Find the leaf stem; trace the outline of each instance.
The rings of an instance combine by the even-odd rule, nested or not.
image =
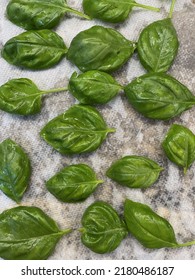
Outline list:
[[[68,89],[68,87],[63,87],[65,88],[58,88],[54,89],[56,88],[49,90],[43,91],[41,92],[44,96],[44,94],[48,94],[52,93],[59,92],[67,91]]]
[[[65,8],[66,12],[70,12],[75,14],[79,16],[88,20],[92,20],[90,19],[92,18],[87,15],[74,9],[70,7],[67,7]]]
[[[106,132],[107,131],[109,133],[116,132],[116,129],[114,128],[107,128]]]
[[[195,240],[181,244],[178,244],[178,247],[184,247],[188,246],[195,245]]]
[[[142,8],[153,11],[158,12],[160,12],[160,8],[158,8],[151,6],[146,5],[138,3],[137,4],[136,2],[131,5],[134,6]]]
[[[64,236],[64,234],[67,234],[73,231],[72,230],[70,227],[70,229],[66,229],[61,231],[61,232]]]
[[[174,9],[176,1],[177,0],[172,0],[172,1],[169,13],[168,18],[172,18],[172,16]]]

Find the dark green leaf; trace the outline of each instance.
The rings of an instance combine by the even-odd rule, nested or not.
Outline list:
[[[96,70],[92,70],[79,75],[76,72],[72,74],[72,75],[69,82],[69,89],[70,91],[76,99],[78,99],[80,103],[85,104],[104,104],[108,102],[117,95],[122,88],[115,80],[113,77],[106,73]]]
[[[107,203],[102,201],[98,201],[90,205],[86,210],[82,218],[82,224],[83,228],[80,230],[82,233],[82,243],[87,247],[93,251],[101,254],[110,252],[116,249],[124,238],[127,236],[127,230],[124,221],[120,219],[116,211]]]
[[[96,150],[102,143],[106,137],[109,132],[114,132],[115,129],[108,128],[104,120],[98,111],[94,108],[89,106],[80,105],[73,106],[63,114],[57,117],[52,120],[42,129],[41,134],[42,138],[49,144],[58,151],[63,154],[76,154],[86,152],[90,152]]]
[[[169,130],[164,140],[162,145],[164,150],[166,154],[169,159],[170,160],[179,166],[183,167],[185,173],[191,164],[194,162],[195,158],[195,135],[187,128],[181,125],[173,124]]]
[[[146,117],[154,119],[168,120],[180,114],[184,111],[189,109],[193,107],[195,103],[195,98],[192,94],[188,88],[172,77],[166,74],[161,73],[151,73],[139,77],[132,82],[126,86],[125,91],[129,101],[135,109]]]
[[[172,227],[169,222],[155,213],[151,208],[146,205],[139,203],[126,199],[124,207],[124,211],[125,219],[129,232],[144,246],[148,248],[152,248],[175,247],[179,247],[176,240],[174,231]]]
[[[2,52],[2,56],[5,60],[11,64],[18,66],[36,70],[49,68],[53,66],[59,62],[63,58],[67,51],[67,49],[64,43],[62,38],[56,33],[50,30],[39,30],[37,31],[28,31],[21,34],[9,40],[4,46]]]
[[[0,144],[0,189],[9,197],[18,203],[20,201],[27,187],[29,181],[31,170],[30,166],[30,162],[27,155],[24,153],[23,149],[10,139],[7,139]]]
[[[146,188],[152,185],[158,178],[160,173],[163,169],[155,162],[145,157],[137,156],[127,156],[120,159],[113,163],[106,173],[107,176],[120,184],[131,188]]]
[[[143,29],[140,35],[137,46],[139,57],[142,64],[149,72],[165,72],[169,69],[175,58],[177,54],[178,50],[179,44],[176,31],[172,23],[171,19],[168,18],[154,22]]]
[[[120,33],[113,29],[100,26],[94,26],[89,29],[81,32],[72,40],[70,47],[67,54],[67,58],[79,68],[83,72],[90,70],[101,70],[106,72],[113,71],[121,67],[132,55],[135,49],[135,44],[124,38]]]
[[[90,18],[80,12],[75,10],[71,8],[67,5],[65,0],[26,0],[13,0],[8,3],[7,9],[7,15],[10,21],[19,26],[23,28],[28,30],[45,29],[49,29],[55,27],[63,17],[66,12],[71,12],[85,18]]]
[[[115,23],[122,22],[128,18],[129,14],[132,10],[133,7],[141,7],[150,10],[159,11],[159,9],[149,6],[144,5],[137,3],[133,0],[121,0],[123,1],[115,0],[83,0],[83,6],[85,13],[94,18],[100,19],[107,22]]]
[[[95,172],[87,165],[81,164],[74,165],[68,166],[63,169],[58,173],[46,182],[47,189],[58,199],[64,202],[75,202],[84,200],[89,197],[92,192],[94,192],[98,185],[104,181],[102,181],[97,179]]]
[[[7,210],[0,214],[0,257],[9,260],[43,260],[48,258],[52,253],[54,249],[56,244],[64,234],[70,233],[70,229],[68,229],[61,231],[58,227],[56,223],[39,208],[35,207],[21,206]]]

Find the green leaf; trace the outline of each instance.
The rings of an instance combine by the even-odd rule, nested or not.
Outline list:
[[[67,58],[79,68],[83,72],[90,70],[99,70],[107,72],[116,70],[122,66],[123,64],[127,62],[129,58],[133,55],[135,48],[135,44],[123,37],[120,33],[113,29],[100,26],[93,26],[91,28],[81,32],[73,38],[69,49],[67,54]]]
[[[130,188],[146,188],[152,185],[158,178],[160,173],[163,169],[155,162],[145,157],[139,156],[127,156],[120,159],[113,163],[106,173],[107,176],[120,184],[126,186]]]
[[[0,189],[3,193],[16,202],[20,202],[27,187],[29,180],[31,171],[30,162],[28,157],[20,146],[18,146],[15,142],[10,139],[7,139],[0,144]]]
[[[173,62],[177,54],[178,50],[179,44],[176,31],[174,27],[170,18],[156,21],[144,28],[140,35],[137,46],[139,57],[142,64],[149,72],[165,72],[169,69]]]
[[[169,222],[165,219],[156,214],[151,208],[146,205],[140,203],[134,202],[128,199],[126,199],[124,206],[124,215],[128,230],[141,244],[147,248],[153,248],[174,247],[178,247],[178,244],[176,240],[174,231],[172,227]]]
[[[82,17],[89,19],[89,17],[80,12],[75,10],[71,8],[67,5],[65,0],[13,0],[8,3],[7,9],[7,13],[8,19],[17,25],[25,29],[29,30],[46,29],[50,29],[56,26],[60,21],[63,17],[66,12],[71,12],[76,14]]]
[[[106,73],[96,70],[92,70],[90,71],[89,71],[79,75],[75,72],[72,75],[69,82],[69,89],[70,91],[76,99],[78,99],[80,103],[93,105],[94,104],[104,104],[108,102],[118,94],[122,88],[115,80],[113,77]]]
[[[74,105],[63,114],[57,117],[52,120],[42,129],[41,134],[42,138],[55,149],[61,153],[70,155],[93,151],[97,149],[102,143],[106,137],[109,132],[114,132],[116,129],[108,128],[104,120],[98,111],[94,108],[89,106],[81,105]]]
[[[50,30],[43,30],[33,31],[33,30],[22,33],[15,37],[9,40],[4,46],[2,52],[2,57],[9,63],[14,65],[31,69],[36,70],[49,68],[53,66],[59,62],[63,58],[67,51],[67,49],[64,43],[62,38],[56,33]]]
[[[184,172],[185,174],[190,165],[194,162],[195,158],[195,135],[187,128],[181,125],[175,124],[173,124],[169,130],[164,140],[162,145],[165,152],[168,158],[177,165],[182,167],[184,168]]]
[[[4,259],[11,260],[43,260],[48,258],[52,253],[54,249],[56,244],[60,239],[63,235],[68,233],[72,230],[68,229],[61,231],[55,222],[40,209],[36,207],[21,206],[7,210],[0,214],[0,257]]]
[[[119,246],[121,242],[127,235],[127,231],[126,226],[123,220],[121,220],[116,211],[107,203],[102,201],[98,201],[90,205],[86,210],[82,218],[82,224],[83,228],[79,230],[83,233],[82,234],[81,239],[83,244],[90,249],[95,252],[100,254],[112,252],[114,250]]]
[[[103,182],[103,181],[97,179],[96,175],[92,168],[87,165],[83,164],[78,164],[72,165],[66,167],[46,182],[47,189],[58,199],[64,202],[72,202],[83,201],[93,193],[99,184]]]
[[[195,103],[195,98],[192,94],[188,88],[175,79],[169,75],[161,73],[151,73],[139,77],[132,82],[126,86],[125,91],[128,99],[131,104],[135,109],[146,117],[154,119],[168,120],[180,114],[184,111],[189,109],[193,107]]]
[[[128,17],[134,6],[135,7],[141,7],[146,9],[155,11],[159,11],[159,9],[154,7],[148,6],[141,4],[137,3],[133,0],[124,0],[120,1],[116,0],[83,0],[83,6],[85,13],[89,15],[90,17],[100,19],[104,21],[113,23],[117,23],[125,21]]]

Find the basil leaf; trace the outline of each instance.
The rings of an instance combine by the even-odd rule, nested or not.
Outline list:
[[[156,214],[151,208],[146,205],[140,203],[134,202],[128,199],[126,199],[124,206],[124,214],[127,227],[130,233],[144,246],[148,248],[152,248],[175,247],[179,247],[176,240],[174,231],[172,227],[169,222],[165,219]]]
[[[176,31],[174,27],[170,18],[156,21],[144,28],[140,35],[137,46],[139,57],[142,64],[149,72],[165,72],[169,69],[175,58],[177,54],[178,50],[179,44]]]
[[[101,70],[106,72],[113,71],[121,67],[125,63],[127,62],[129,58],[133,55],[135,48],[135,44],[124,38],[120,33],[113,29],[100,26],[94,26],[81,32],[73,38],[69,49],[67,54],[67,58],[79,68],[83,72],[90,70]]]
[[[121,1],[115,0],[83,0],[83,6],[85,13],[89,15],[90,17],[100,19],[107,22],[116,23],[122,22],[127,19],[133,7],[141,7],[150,10],[159,11],[159,9],[157,8],[152,7],[137,3],[133,0],[125,0]]]
[[[95,252],[101,254],[110,252],[116,249],[120,244],[122,240],[126,237],[128,233],[124,221],[120,219],[116,211],[107,203],[102,201],[98,201],[90,205],[86,210],[82,218],[82,224],[83,228],[80,230],[82,233],[81,239],[83,244],[90,249]]]
[[[166,74],[160,73],[151,73],[139,77],[132,82],[126,86],[125,91],[128,99],[131,104],[135,109],[146,117],[154,119],[168,120],[180,114],[184,111],[189,109],[193,107],[195,103],[195,98],[192,94],[188,88],[172,77]]]
[[[146,188],[152,185],[158,178],[160,173],[163,169],[155,162],[145,157],[139,156],[127,156],[120,159],[113,163],[106,173],[107,176],[120,184],[126,186],[130,188]]]
[[[9,63],[14,65],[31,69],[35,70],[44,69],[51,67],[58,63],[64,56],[66,54],[67,50],[62,38],[56,33],[50,30],[39,30],[37,31],[29,31],[22,33],[15,37],[9,40],[4,46],[2,52],[2,57]]]
[[[89,106],[79,105],[73,106],[63,114],[57,117],[52,120],[42,129],[41,134],[42,138],[55,149],[61,153],[70,155],[93,151],[97,149],[102,143],[105,139],[108,133],[116,131],[113,129],[107,127],[105,122],[99,112],[94,108]]]
[[[67,5],[65,0],[26,0],[13,0],[8,3],[7,9],[7,15],[10,21],[19,26],[23,28],[28,30],[45,29],[50,29],[56,26],[60,21],[63,17],[66,12],[71,12],[76,14],[82,17],[89,19],[89,17],[78,11],[71,8]]]
[[[47,189],[58,199],[64,202],[75,202],[84,200],[89,197],[92,192],[94,192],[98,185],[104,181],[102,181],[97,179],[96,175],[92,168],[87,165],[83,164],[77,164],[75,165],[67,166],[54,176],[46,182]]]
[[[9,260],[43,260],[48,258],[52,253],[54,249],[56,244],[64,234],[70,233],[70,229],[68,229],[61,231],[58,227],[56,223],[40,209],[36,207],[21,206],[7,210],[0,214],[0,257]]]
[[[184,169],[184,173],[186,173],[190,165],[194,162],[195,158],[195,135],[187,128],[181,125],[175,124],[173,124],[169,130],[164,140],[162,145],[164,150],[166,154],[169,159],[170,160],[179,166],[183,167]]]
[[[7,139],[0,144],[0,189],[3,193],[16,202],[20,202],[25,191],[27,187],[29,180],[31,171],[30,162],[28,157],[20,146],[18,146],[15,142],[10,139]]]
[[[122,88],[115,80],[113,77],[106,73],[96,70],[93,70],[89,71],[79,75],[75,72],[72,75],[69,82],[69,89],[70,91],[76,99],[78,99],[80,103],[85,104],[104,104],[108,102],[117,95]]]

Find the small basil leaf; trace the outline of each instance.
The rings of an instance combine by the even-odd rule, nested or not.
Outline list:
[[[146,188],[152,185],[158,178],[160,173],[163,169],[155,162],[145,157],[139,156],[127,156],[120,159],[113,163],[106,173],[107,176],[120,184],[131,188]]]
[[[52,253],[57,243],[63,235],[68,233],[72,230],[68,229],[61,231],[55,222],[40,209],[36,207],[21,206],[7,210],[0,214],[0,257],[4,259],[11,260],[43,260],[48,258]]]
[[[149,72],[165,72],[169,69],[175,58],[177,54],[178,50],[179,44],[176,31],[174,27],[170,18],[154,22],[143,29],[140,35],[137,46],[139,57],[142,64]]]
[[[75,165],[67,166],[58,173],[46,182],[47,189],[58,199],[64,202],[75,202],[84,200],[89,197],[92,192],[94,192],[98,185],[104,181],[102,181],[97,179],[96,175],[92,168],[87,165],[83,164],[79,164]]]
[[[17,202],[21,202],[20,201],[27,187],[29,180],[31,171],[30,162],[28,157],[20,146],[18,146],[15,142],[10,139],[7,139],[0,144],[0,190],[4,192],[5,195]]]
[[[124,214],[127,227],[130,233],[144,246],[148,248],[153,248],[174,247],[178,247],[178,244],[176,240],[174,231],[172,227],[169,222],[165,219],[156,214],[151,208],[146,205],[140,203],[134,202],[128,199],[126,199],[124,206]]]
[[[122,240],[126,237],[128,233],[124,221],[120,219],[116,211],[107,203],[102,201],[98,201],[90,205],[86,210],[82,218],[82,224],[83,228],[80,230],[82,233],[81,239],[83,244],[90,249],[95,252],[101,254],[110,252],[116,249],[120,244]]]
[[[135,109],[146,117],[154,119],[168,120],[180,114],[184,111],[189,109],[193,107],[195,103],[195,98],[192,94],[188,88],[175,79],[169,75],[161,73],[151,73],[139,77],[132,82],[126,86],[125,91],[128,99],[131,104]]]
[[[179,166],[183,167],[184,169],[185,174],[190,165],[194,162],[195,158],[195,135],[187,128],[181,125],[173,124],[169,130],[164,140],[162,145],[164,150],[166,154],[169,159],[170,160]]]
[[[67,54],[67,58],[79,68],[83,72],[90,70],[101,70],[106,72],[113,71],[121,67],[125,63],[127,62],[134,52],[135,48],[135,44],[123,37],[120,33],[115,30],[111,28],[107,28],[100,26],[93,26],[91,28],[81,32],[72,40],[70,47]]]
[[[35,70],[44,69],[51,67],[58,63],[64,56],[66,54],[67,50],[62,38],[56,33],[50,30],[39,30],[37,31],[29,31],[22,33],[15,37],[9,40],[4,46],[2,52],[2,57],[9,63],[14,65],[31,69]]]
[[[76,72],[72,74],[72,75],[69,82],[69,89],[70,91],[76,99],[78,99],[80,103],[85,104],[104,104],[108,102],[117,95],[122,88],[115,80],[113,77],[106,73],[96,70],[92,70],[79,75]]]
[[[93,151],[97,149],[102,143],[106,137],[109,132],[114,132],[116,129],[108,128],[104,120],[98,111],[94,108],[89,106],[81,105],[74,105],[68,110],[63,114],[57,117],[52,120],[42,129],[41,134],[42,138],[55,149],[61,153],[70,155]]]

